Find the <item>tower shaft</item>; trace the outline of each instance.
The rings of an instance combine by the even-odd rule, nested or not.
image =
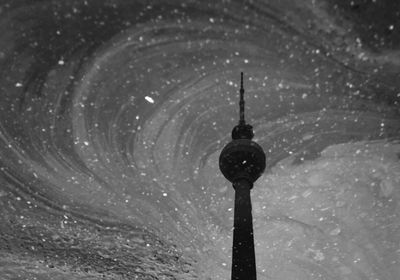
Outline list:
[[[250,192],[253,184],[245,179],[239,179],[233,183],[235,190],[234,226],[232,256],[232,269],[231,280],[256,280],[256,267],[253,232],[252,215],[252,210]]]

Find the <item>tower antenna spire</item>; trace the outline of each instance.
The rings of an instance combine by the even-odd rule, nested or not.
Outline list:
[[[244,115],[245,107],[244,94],[243,79],[243,72],[241,72],[241,79],[240,96],[240,100],[239,104],[240,108],[240,116],[239,125],[245,125],[245,113]]]
[[[248,124],[246,124],[245,119],[245,105],[244,96],[243,77],[243,72],[241,72],[241,77],[240,96],[239,107],[240,111],[239,116],[239,121],[238,125],[236,125],[232,131],[232,139],[252,139],[254,135],[252,128],[252,126]]]

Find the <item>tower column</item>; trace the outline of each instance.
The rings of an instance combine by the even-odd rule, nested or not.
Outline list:
[[[256,280],[256,266],[253,234],[252,213],[252,208],[251,204],[250,191],[253,185],[251,182],[246,179],[239,179],[232,184],[235,190],[234,226],[232,254],[232,269],[231,280],[238,280],[243,279],[250,280]]]

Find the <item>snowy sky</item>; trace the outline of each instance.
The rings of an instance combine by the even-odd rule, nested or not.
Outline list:
[[[400,4],[395,1],[291,1],[287,0],[255,1],[57,1],[27,1],[2,1],[0,5],[0,88],[0,210],[3,214],[0,221],[0,276],[9,279],[136,279],[228,279],[230,272],[233,214],[233,189],[218,170],[218,157],[238,119],[238,93],[241,71],[245,72],[246,117],[255,129],[255,139],[267,153],[267,170],[256,183],[252,193],[258,279],[336,280],[343,279],[397,280],[400,273],[400,226],[399,209],[400,189],[399,52]]]

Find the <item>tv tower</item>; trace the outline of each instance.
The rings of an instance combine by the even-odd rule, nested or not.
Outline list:
[[[233,242],[232,253],[232,267],[231,280],[256,280],[256,264],[254,246],[251,199],[250,194],[253,184],[261,175],[264,171],[266,166],[266,157],[262,147],[252,140],[254,134],[252,125],[246,124],[244,113],[245,109],[243,79],[243,71],[241,75],[240,99],[239,103],[240,111],[239,123],[232,129],[232,141],[225,146],[222,151],[219,158],[219,166],[221,171],[225,178],[231,182],[235,191],[234,220]]]

